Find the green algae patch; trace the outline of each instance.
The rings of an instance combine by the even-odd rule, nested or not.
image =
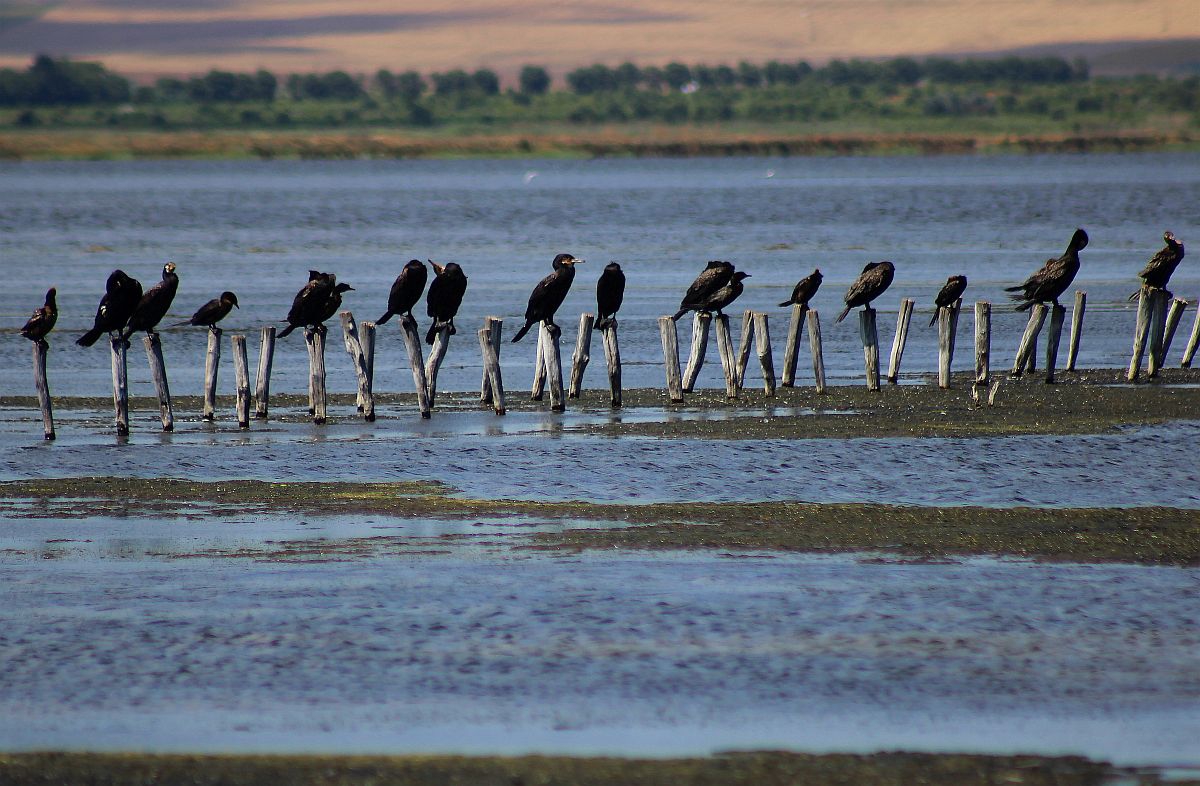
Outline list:
[[[700,786],[790,786],[801,783],[811,786],[905,786],[918,783],[930,786],[987,786],[1019,783],[1028,786],[1094,786],[1117,782],[1134,786],[1152,786],[1166,782],[1156,770],[1127,770],[1083,758],[1018,755],[999,756],[889,752],[867,755],[756,752],[674,759],[588,758],[552,756],[493,757],[428,756],[309,756],[38,753],[0,755],[0,782],[14,786],[50,783],[101,783],[117,786],[149,783],[242,786],[286,783],[295,786],[351,786],[383,784],[482,786],[496,784],[538,784],[542,786],[626,786],[630,784],[672,784]]]

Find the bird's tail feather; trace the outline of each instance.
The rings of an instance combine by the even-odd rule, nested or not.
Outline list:
[[[430,326],[425,338],[426,345],[433,345],[435,337],[442,324],[435,319]]]
[[[394,312],[388,311],[376,321],[376,325],[382,325],[386,323],[390,319]]]
[[[941,307],[935,307],[935,310],[928,325],[931,327],[935,324],[937,320],[940,315],[940,311]]]
[[[785,307],[794,303],[790,300],[779,303],[779,307]]]
[[[1016,311],[1026,311],[1032,308],[1034,301],[1027,301],[1022,303],[1016,307]]]
[[[80,346],[87,347],[93,346],[102,334],[104,331],[94,328],[85,333],[80,338],[76,340],[76,344]]]
[[[278,334],[277,338],[283,338],[290,334],[298,325],[293,324],[289,324],[286,328]]]
[[[689,309],[684,309],[680,310],[672,316],[672,320],[676,322],[686,314]]]
[[[846,307],[837,318],[835,321],[835,324],[839,323],[844,320],[851,310],[851,306],[847,305]]]
[[[1018,286],[1008,287],[1003,291],[1012,292],[1017,292],[1022,291],[1025,289],[1024,285],[1016,285]]]
[[[530,328],[534,323],[531,321],[525,324],[517,333],[512,340],[512,344],[518,342],[527,333]]]

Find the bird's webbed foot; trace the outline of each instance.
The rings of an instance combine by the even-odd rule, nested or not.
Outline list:
[[[558,340],[561,336],[561,328],[555,323],[553,321],[547,320],[545,324],[553,339]]]

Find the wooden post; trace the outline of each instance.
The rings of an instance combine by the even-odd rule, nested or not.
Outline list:
[[[901,302],[897,320],[897,325],[892,347],[887,378],[889,384],[897,384],[899,371],[903,353],[906,345],[907,336],[915,303],[912,298],[904,298]]]
[[[549,390],[552,411],[559,412],[565,411],[565,403],[559,344],[559,331],[553,329],[544,321],[539,332],[539,342],[542,346],[542,353],[546,370],[547,383]]]
[[[798,360],[798,354],[801,341],[801,333],[803,329],[807,310],[807,306],[794,304],[792,309],[788,332],[785,345],[785,355],[781,386],[786,387],[793,387],[795,383],[795,378]]]
[[[1047,308],[1044,304],[1038,303],[1032,306],[1029,319],[1021,340],[1015,359],[1011,377],[1020,377],[1025,369],[1031,365],[1030,357],[1036,350],[1036,341],[1047,315]]]
[[[354,365],[357,383],[357,407],[367,422],[374,422],[375,418],[373,395],[368,361],[356,323],[350,311],[341,311],[340,318],[343,330],[344,346]],[[374,323],[364,321],[362,326],[374,333]]]
[[[53,420],[52,404],[48,386],[48,380],[46,370],[48,344],[44,339],[33,342],[34,379],[44,426],[44,439],[53,441],[56,437]]]
[[[485,317],[483,330],[487,332],[488,340],[492,347],[491,355],[495,357],[498,369],[503,319],[493,316]],[[487,364],[488,356],[485,354],[483,377],[481,387],[480,404],[488,406],[493,405],[493,399],[491,387],[491,377]],[[503,409],[503,400],[499,406]]]
[[[435,334],[434,341],[428,358],[426,362],[426,380],[428,387],[428,395],[431,408],[436,405],[436,399],[437,377],[442,363],[447,352],[450,338],[450,326],[447,322],[439,328]]]
[[[543,401],[547,374],[544,352],[544,348],[540,337],[541,325],[538,328],[537,339],[535,342],[535,363],[534,376],[531,388],[531,400],[536,401]]]
[[[743,312],[742,326],[737,357],[736,382],[738,388],[743,387],[746,372],[752,347],[753,332],[754,328],[752,311],[748,309]]]
[[[717,346],[725,380],[727,399],[736,399],[738,394],[738,372],[737,361],[734,354],[732,338],[730,332],[728,315],[721,314],[716,316],[716,325],[715,329],[717,342]]]
[[[1046,384],[1054,384],[1057,358],[1066,311],[1065,307],[1054,303],[1051,310],[1050,323],[1048,331],[1046,349]]]
[[[585,313],[580,316],[579,330],[576,347],[573,357],[568,396],[573,399],[579,398],[585,369],[590,361],[590,354],[591,338],[594,321],[594,315]]]
[[[504,415],[506,411],[499,356],[499,344],[497,340],[501,334],[502,320],[494,317],[488,317],[483,328],[478,331],[478,336],[486,383],[485,389],[486,401],[481,395],[481,402],[493,407],[495,414]]]
[[[373,404],[373,372],[377,327],[374,321],[364,320],[359,323],[359,343],[362,349],[366,363],[366,380],[367,390],[372,396],[372,406]]]
[[[1154,289],[1144,284],[1139,291],[1133,350],[1133,354],[1127,374],[1127,381],[1135,381],[1139,375],[1141,363],[1146,347],[1146,341],[1149,336],[1154,300]]]
[[[1200,347],[1200,307],[1198,307],[1197,314],[1194,321],[1192,330],[1181,361],[1181,368],[1189,368],[1191,364],[1198,347]]]
[[[683,391],[691,394],[704,361],[712,315],[705,312],[696,312],[693,322],[692,336],[687,366],[683,378]]]
[[[1188,301],[1178,298],[1173,298],[1170,303],[1166,317],[1165,332],[1162,349],[1160,355],[1160,367],[1164,365],[1179,324],[1188,305]]]
[[[618,408],[622,406],[622,392],[621,361],[617,333],[617,323],[615,318],[610,318],[602,330],[603,344],[610,384],[611,398],[611,407]]]
[[[276,334],[276,328],[272,326],[264,326],[261,331],[261,341],[256,383],[255,398],[255,417],[259,419],[266,419],[268,415],[270,379],[273,362],[273,356]]]
[[[956,338],[958,318],[962,303],[961,298],[948,307],[939,307],[938,319],[939,337],[939,387],[947,390],[950,386],[950,377]]]
[[[860,314],[860,338],[863,346],[864,354],[866,383],[869,391],[880,391],[878,339],[876,317],[876,310],[866,306]]]
[[[248,429],[250,424],[250,395],[248,357],[245,335],[233,335],[230,340],[233,353],[236,393],[236,412],[239,428]]]
[[[818,311],[810,309],[808,316],[808,323],[809,341],[813,365],[816,391],[819,395],[825,392],[825,380],[821,331]]]
[[[206,355],[202,420],[213,421],[215,417],[215,407],[219,362],[221,354],[221,339],[224,332],[219,328],[213,327],[209,329]]]
[[[129,434],[128,405],[127,359],[126,352],[129,344],[119,336],[110,340],[112,374],[116,431],[118,435],[123,436]]]
[[[306,328],[304,334],[306,343],[309,347],[310,361],[310,398],[312,409],[313,422],[318,425],[326,423],[327,407],[325,357],[325,344],[326,330],[322,328]]]
[[[684,400],[679,361],[679,355],[676,323],[668,316],[662,316],[658,320],[660,335],[664,356],[668,397],[672,403],[680,403]]]
[[[769,397],[775,395],[776,387],[776,380],[773,362],[773,355],[770,339],[768,315],[764,312],[754,312],[754,328],[756,352],[758,356],[763,377],[764,389],[764,394]]]
[[[1167,293],[1162,290],[1155,290],[1153,294],[1153,304],[1151,312],[1151,322],[1149,340],[1148,377],[1156,377],[1162,365],[1167,305]]]
[[[1083,326],[1083,321],[1086,308],[1086,292],[1077,290],[1074,297],[1074,304],[1072,312],[1072,320],[1067,363],[1066,372],[1075,372]]]
[[[990,381],[991,310],[991,303],[987,301],[977,301],[975,305],[975,385],[980,386],[986,390]]]
[[[406,315],[400,321],[401,328],[411,369],[421,417],[425,419],[431,418],[431,408],[427,381],[425,375],[421,344],[421,338],[418,332],[416,320]]]
[[[142,338],[160,406],[160,417],[163,431],[173,431],[173,415],[170,392],[162,353],[160,337],[158,333],[151,333]]]

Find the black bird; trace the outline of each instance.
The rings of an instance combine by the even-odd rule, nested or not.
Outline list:
[[[851,309],[860,306],[869,307],[871,302],[882,294],[892,283],[894,276],[895,266],[889,261],[867,263],[862,272],[845,294],[844,300],[846,307],[836,320],[835,324],[840,322],[847,316]]]
[[[336,275],[310,271],[310,277],[306,284],[296,295],[286,320],[290,324],[277,336],[281,338],[286,337],[297,327],[318,325],[323,322],[326,305],[333,294],[336,282]]]
[[[461,304],[467,285],[467,278],[458,264],[451,262],[443,267],[430,260],[436,276],[429,287],[427,298],[427,314],[433,320],[426,337],[426,343],[432,345],[437,332],[445,325],[449,325],[451,335],[457,333],[453,321]]]
[[[58,314],[56,303],[56,288],[50,288],[46,293],[44,305],[35,310],[20,331],[21,335],[34,342],[42,342],[47,334],[54,328]]]
[[[570,289],[575,273],[574,265],[585,261],[564,253],[556,256],[552,264],[554,270],[536,285],[530,296],[525,315],[525,324],[512,339],[514,343],[520,340],[534,324],[540,321],[545,321],[554,332],[560,330],[553,320],[554,316]]]
[[[743,279],[751,277],[748,273],[739,271],[734,274],[731,280],[712,295],[704,304],[704,308],[698,309],[699,311],[716,312],[719,316],[723,308],[728,306],[741,295],[744,289]]]
[[[234,307],[240,308],[237,297],[233,292],[225,291],[220,296],[207,302],[198,309],[190,319],[174,324],[173,326],[191,325],[196,326],[205,326],[213,330],[217,323],[227,316]]]
[[[418,260],[412,259],[404,267],[393,283],[390,291],[387,311],[376,323],[380,325],[386,323],[393,315],[400,314],[412,318],[411,312],[423,293],[426,285],[428,273],[424,264]]]
[[[137,306],[142,295],[142,288],[139,282],[118,269],[112,272],[106,281],[106,293],[102,298],[97,310],[93,328],[76,340],[77,345],[88,347],[94,345],[102,334],[108,332],[119,332],[124,328],[134,310]]]
[[[1008,288],[1004,291],[1021,293],[1010,295],[1012,300],[1023,301],[1017,307],[1018,311],[1027,310],[1035,304],[1051,301],[1057,306],[1059,296],[1069,287],[1080,267],[1080,262],[1078,252],[1087,246],[1089,239],[1087,233],[1082,229],[1076,229],[1065,252],[1060,257],[1047,260],[1042,267],[1030,276],[1023,284]]]
[[[704,270],[691,284],[680,304],[679,311],[671,318],[677,322],[687,311],[711,311],[711,307],[707,305],[717,291],[729,284],[734,275],[734,266],[726,261],[710,261]]]
[[[1174,271],[1184,257],[1185,253],[1184,245],[1169,231],[1165,231],[1163,235],[1165,246],[1150,259],[1139,275],[1146,285],[1165,290]],[[1133,300],[1137,298],[1139,292],[1134,292],[1128,299]]]
[[[935,310],[928,326],[933,326],[937,319],[941,309],[950,307],[961,297],[967,286],[967,278],[961,274],[949,277],[935,299]]]
[[[326,321],[332,318],[339,310],[341,306],[343,293],[349,291],[353,291],[353,287],[344,283],[337,283],[330,294],[325,303],[325,307],[321,314],[317,324],[319,326]]]
[[[626,281],[625,276],[618,262],[610,262],[604,269],[597,283],[597,329],[603,329],[615,321],[615,316],[622,304]]]
[[[811,298],[815,295],[823,281],[823,277],[819,269],[814,269],[813,273],[799,281],[796,285],[789,299],[778,305],[782,307],[795,304],[807,307]]]
[[[176,266],[169,262],[164,265],[162,272],[162,279],[143,294],[129,320],[122,337],[127,340],[135,331],[142,330],[151,333],[165,315],[175,297],[179,281],[175,272]]]

